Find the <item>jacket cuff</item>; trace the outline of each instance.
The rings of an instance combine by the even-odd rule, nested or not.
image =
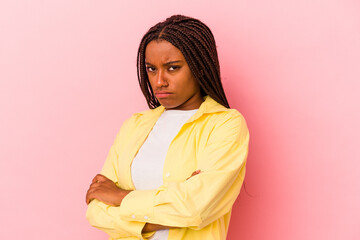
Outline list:
[[[136,237],[136,239],[143,239],[142,230],[146,223],[142,222],[129,221],[125,221],[119,217],[119,207],[114,207],[107,205],[100,201],[94,199],[89,205],[87,211],[86,216],[91,225],[107,233],[110,237],[115,239],[122,238],[127,238]]]
[[[121,204],[119,208],[119,213],[122,219],[129,221],[145,222],[151,222],[153,215],[154,200],[158,190],[135,190],[126,195]]]

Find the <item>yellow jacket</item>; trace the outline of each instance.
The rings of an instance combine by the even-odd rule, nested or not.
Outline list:
[[[130,167],[133,159],[144,142],[158,118],[164,110],[163,106],[135,114],[123,124],[109,153],[101,173],[116,183],[121,189],[134,190],[126,196],[119,207],[112,207],[94,199],[88,206],[86,216],[91,225],[108,233],[111,239],[147,239],[151,234],[140,234],[146,222],[169,226],[180,227],[169,230],[169,240],[179,240],[183,239],[196,240],[226,239],[232,206],[240,191],[245,173],[245,167],[248,150],[249,134],[245,119],[236,109],[228,109],[219,104],[211,98],[207,96],[197,112],[186,122],[171,143],[168,150],[163,171],[163,185],[157,189],[151,190],[135,190],[132,180]],[[201,173],[189,178],[192,173],[200,168]]]

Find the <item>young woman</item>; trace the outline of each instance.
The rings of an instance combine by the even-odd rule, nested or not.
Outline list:
[[[248,150],[249,134],[244,118],[236,109],[230,109],[221,83],[219,63],[214,38],[209,28],[199,20],[179,15],[174,15],[150,28],[141,41],[138,52],[138,77],[140,86],[149,106],[150,110],[135,114],[123,124],[109,153],[101,173],[95,176],[86,195],[86,201],[88,205],[87,218],[91,225],[108,233],[111,239],[163,239],[176,240],[185,239],[196,240],[226,239],[232,206],[240,191],[245,173],[245,167]]]

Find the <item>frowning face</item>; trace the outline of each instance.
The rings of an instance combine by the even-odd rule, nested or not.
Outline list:
[[[201,104],[204,101],[201,94],[199,85],[192,73],[183,55],[180,50],[167,41],[163,40],[153,40],[147,45],[145,53],[145,61],[148,78],[152,89],[156,97],[160,103],[162,105],[168,110],[172,109],[181,110],[186,110],[197,109]]]

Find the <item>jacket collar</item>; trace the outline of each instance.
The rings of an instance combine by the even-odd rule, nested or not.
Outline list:
[[[202,116],[202,115],[212,113],[219,112],[228,111],[229,109],[216,102],[216,101],[209,96],[204,96],[204,101],[200,106],[198,110],[187,122],[191,122],[194,121]],[[160,106],[154,109],[145,111],[138,113],[139,115],[143,115],[143,117],[155,118],[157,119],[164,112],[165,108],[161,104]]]

